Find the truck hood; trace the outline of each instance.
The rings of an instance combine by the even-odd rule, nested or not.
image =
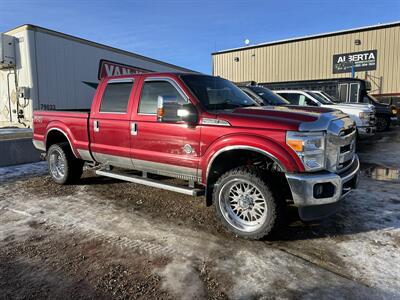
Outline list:
[[[298,130],[301,128],[311,128],[312,126],[305,125],[317,122],[321,125],[320,119],[329,119],[345,117],[346,115],[338,110],[327,108],[316,107],[290,106],[268,106],[258,107],[238,108],[230,112],[224,111],[218,114],[218,118],[229,122],[232,126],[258,128],[262,128],[286,130]],[[326,118],[329,114],[330,118]],[[325,116],[325,118],[320,117]]]
[[[357,112],[355,113],[364,112],[372,112],[375,110],[374,109],[373,105],[367,104],[345,104],[339,103],[341,104],[324,105],[323,107],[327,107],[329,108],[343,110],[344,112],[348,111]]]
[[[374,110],[374,105],[370,104],[362,103],[335,103],[334,106],[358,109],[360,109],[363,111],[369,111]]]

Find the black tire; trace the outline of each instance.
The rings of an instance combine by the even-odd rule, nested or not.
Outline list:
[[[213,195],[213,204],[215,208],[216,214],[226,228],[241,238],[256,240],[262,239],[272,235],[280,229],[285,222],[285,211],[286,209],[285,202],[275,196],[266,180],[264,179],[265,175],[256,168],[250,167],[239,167],[229,171],[222,175],[214,186]],[[240,220],[234,225],[237,219],[236,215],[242,211],[246,211],[239,205],[236,213],[231,200],[228,205],[226,196],[230,200],[237,195],[232,194],[232,188],[239,184],[242,180],[245,183],[251,183],[262,195],[265,200],[266,211],[263,214],[263,220],[250,219],[250,222],[258,224],[253,227],[251,225],[249,230],[245,225],[241,227]],[[241,199],[236,202],[240,203]],[[229,187],[231,187],[228,192]],[[234,185],[232,186],[233,181]]]
[[[388,131],[390,128],[391,121],[390,118],[387,118],[387,124],[384,130],[384,131]]]
[[[47,159],[49,171],[50,175],[55,182],[62,185],[74,183],[80,179],[82,174],[83,170],[84,161],[76,158],[72,152],[70,147],[68,143],[60,143],[51,145],[47,152]],[[62,164],[63,168],[62,167],[63,172],[57,172],[58,169],[54,166],[54,160],[58,161]]]
[[[382,132],[388,130],[389,130],[390,126],[390,119],[386,117],[382,116],[377,116],[376,121],[376,128],[378,132]]]

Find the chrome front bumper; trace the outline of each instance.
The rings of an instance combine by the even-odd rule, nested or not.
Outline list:
[[[365,127],[357,127],[358,133],[360,137],[367,137],[375,135],[376,131],[376,127],[374,126],[367,126]]]
[[[345,172],[338,174],[326,172],[295,174],[286,174],[293,198],[294,204],[295,206],[300,207],[315,206],[329,204],[337,202],[343,197],[349,193],[352,189],[356,188],[358,181],[358,177],[360,166],[359,160],[357,155],[354,155],[354,159],[350,167]]]

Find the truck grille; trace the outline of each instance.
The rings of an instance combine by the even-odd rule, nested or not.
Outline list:
[[[327,167],[330,171],[334,172],[339,173],[346,171],[351,165],[354,159],[355,154],[356,132],[356,128],[353,122],[346,118],[345,119],[335,120],[336,124],[333,124],[332,128],[341,128],[337,133],[333,130],[329,130],[327,136]]]
[[[350,165],[354,157],[355,149],[355,145],[356,129],[354,126],[353,128],[349,128],[342,131],[341,132],[340,137],[342,137],[342,143],[344,143],[344,145],[340,146],[339,151],[337,167],[337,171],[340,172],[345,171],[346,167]]]
[[[371,126],[375,126],[376,124],[375,112],[370,112],[369,115],[369,125]]]

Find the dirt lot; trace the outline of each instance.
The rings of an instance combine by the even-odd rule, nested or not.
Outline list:
[[[212,209],[205,207],[204,198],[194,198],[105,178],[95,177],[90,170],[77,186],[59,186],[53,183],[46,174],[46,163],[0,168],[0,298],[56,299],[105,298],[175,299],[268,299],[272,298],[291,299],[344,299],[400,298],[400,158],[400,127],[386,133],[377,135],[374,139],[360,142],[359,150],[363,171],[359,189],[346,199],[338,213],[318,224],[304,224],[297,219],[295,211],[291,211],[289,226],[279,239],[272,241],[252,242],[239,239],[226,232],[215,218]]]

